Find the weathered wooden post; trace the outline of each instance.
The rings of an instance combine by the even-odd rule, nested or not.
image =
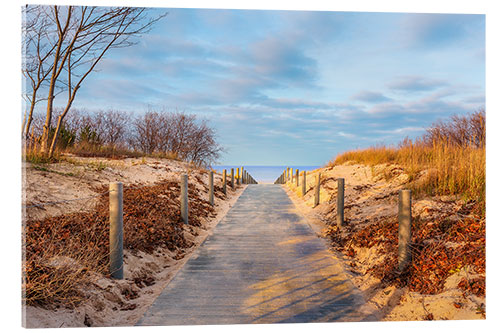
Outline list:
[[[243,167],[241,167],[241,171],[240,174],[241,180],[240,181],[242,185],[243,183],[243,171],[244,171]]]
[[[318,172],[316,185],[315,190],[314,206],[315,208],[318,204],[319,206],[320,198],[320,176],[321,176],[319,172]]]
[[[181,191],[180,195],[181,207],[181,217],[183,220],[185,224],[189,224],[188,217],[188,175],[182,175],[181,178]]]
[[[296,187],[300,186],[299,185],[299,169],[296,169],[296,178],[295,176],[296,180]]]
[[[123,184],[120,182],[109,183],[109,199],[110,233],[109,232],[110,240],[110,273],[112,278],[119,279],[123,279]]]
[[[209,178],[209,201],[212,206],[214,205],[214,172],[212,171],[210,171]]]
[[[235,181],[234,168],[231,168],[231,187],[234,191],[235,185]]]
[[[223,181],[223,192],[226,196],[227,194],[227,181],[226,177],[227,177],[226,169],[224,169],[223,172],[223,177],[222,175]]]
[[[340,227],[343,225],[344,221],[344,178],[338,178],[337,181],[337,226]]]
[[[400,190],[399,195],[399,211],[398,218],[399,222],[398,251],[398,270],[401,272],[405,270],[411,260],[411,251],[410,247],[411,241],[411,190]]]
[[[236,169],[236,184],[238,185],[240,184],[239,179],[239,169],[240,171],[239,167],[237,168]]]
[[[302,188],[302,196],[305,196],[306,192],[306,172],[304,169],[303,173]]]

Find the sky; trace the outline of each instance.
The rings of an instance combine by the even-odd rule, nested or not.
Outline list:
[[[148,110],[185,111],[206,119],[216,129],[218,140],[226,150],[218,164],[235,165],[322,165],[343,151],[381,144],[395,144],[407,136],[413,138],[420,135],[434,122],[454,114],[466,114],[485,107],[485,15],[461,14],[420,14],[351,12],[193,9],[152,9],[151,15],[167,11],[168,15],[156,24],[151,32],[141,37],[136,45],[128,48],[111,50],[83,85],[74,103],[74,108],[89,110],[111,109],[140,113]]]

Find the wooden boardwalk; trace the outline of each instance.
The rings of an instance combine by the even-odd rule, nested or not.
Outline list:
[[[137,325],[188,325],[211,324],[281,323],[290,323],[375,320],[372,316],[361,313],[358,308],[365,303],[363,297],[344,274],[338,261],[327,249],[327,244],[316,236],[305,220],[295,211],[294,206],[280,185],[250,185],[207,239],[174,278],[147,311]]]

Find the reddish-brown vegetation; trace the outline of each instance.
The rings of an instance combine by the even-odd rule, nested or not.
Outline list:
[[[46,218],[40,221],[30,220],[25,222],[24,233],[25,246],[24,250],[25,260],[23,279],[24,298],[27,304],[45,306],[61,305],[70,307],[79,303],[83,297],[79,291],[85,284],[91,271],[108,275],[109,229],[109,210],[107,188],[102,188],[97,191],[103,194],[99,199],[93,212],[81,212]],[[124,186],[124,249],[151,253],[162,247],[176,253],[179,258],[183,256],[185,249],[193,245],[184,236],[184,226],[180,215],[179,200],[180,188],[177,182],[165,181],[152,186],[141,187],[133,186]],[[194,226],[202,226],[203,219],[214,214],[214,209],[201,195],[193,183],[189,185],[190,224]],[[146,279],[135,282],[139,285],[155,283]],[[215,190],[218,197],[224,196],[219,186]]]
[[[349,256],[354,256],[354,246],[369,248],[377,245],[378,253],[384,258],[380,263],[373,264],[368,270],[386,284],[395,284],[399,286],[408,286],[409,290],[425,294],[434,294],[442,292],[446,278],[467,265],[482,277],[462,281],[458,287],[477,295],[484,295],[485,289],[484,277],[485,269],[485,220],[473,213],[474,205],[464,205],[458,213],[442,216],[438,219],[426,220],[418,218],[414,220],[412,235],[412,262],[408,270],[400,274],[397,270],[398,232],[398,224],[397,217],[382,219],[360,228],[348,224],[342,231],[335,227],[330,227],[327,234],[336,248]]]

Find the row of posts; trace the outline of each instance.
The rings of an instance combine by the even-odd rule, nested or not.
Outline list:
[[[412,218],[411,213],[411,190],[400,190],[399,195],[398,220],[399,225],[398,230],[398,270],[401,272],[406,269],[411,260],[411,222]],[[339,228],[344,225],[344,196],[345,182],[344,178],[337,178],[337,212],[336,223]],[[273,184],[285,184],[289,183],[293,185],[294,181],[296,187],[299,187],[299,169],[296,169],[294,174],[293,168],[287,168],[283,172],[276,180]],[[313,207],[318,207],[320,200],[321,175],[318,171],[314,188],[314,202]],[[302,172],[302,185],[301,193],[304,197],[307,191],[306,186],[306,178],[307,173],[304,169]]]
[[[109,183],[109,198],[110,220],[110,269],[111,277],[117,279],[123,279],[123,185],[121,182]],[[182,175],[180,185],[180,203],[181,217],[185,224],[189,224],[188,203],[188,175]],[[234,168],[231,169],[229,184],[234,191],[235,185],[244,184],[257,184],[256,180],[242,167],[236,169],[236,176]],[[209,176],[209,192],[208,197],[210,205],[214,206],[214,171],[210,171]],[[222,188],[225,195],[227,194],[228,179],[226,169],[224,169],[222,175]]]

